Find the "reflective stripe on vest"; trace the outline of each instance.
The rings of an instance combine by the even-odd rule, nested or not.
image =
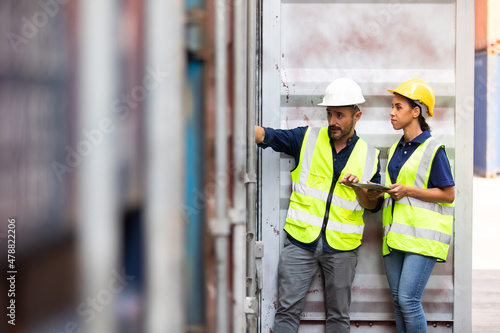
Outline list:
[[[410,197],[405,197],[394,203],[394,211],[392,206],[393,200],[386,193],[383,208],[384,243],[383,248],[384,255],[389,254],[392,248],[434,257],[441,261],[445,260],[451,243],[453,222],[454,204],[432,203]],[[396,183],[421,188],[427,188],[432,163],[437,152],[441,146],[437,141],[430,137],[416,149],[401,169]],[[391,184],[388,168],[389,163],[394,154],[398,142],[389,149],[386,176],[386,184]]]
[[[397,223],[393,223],[392,225],[386,225],[384,229],[384,235],[387,236],[390,231],[401,234],[404,234],[409,236],[428,239],[440,242],[447,244],[451,244],[451,235],[450,235],[433,230],[414,227]]]
[[[329,192],[316,189],[307,186],[302,184],[292,183],[292,191],[298,193],[307,195],[319,200],[326,202],[328,197]],[[361,211],[365,209],[359,204],[357,198],[354,202],[347,199],[340,197],[336,195],[332,195],[332,204],[343,207],[352,211],[357,211],[355,210]]]
[[[438,204],[412,198],[408,197],[404,197],[398,201],[398,204],[403,205],[407,205],[411,207],[416,207],[432,211],[440,214],[441,215],[450,216],[454,216],[454,206],[443,206]],[[384,200],[383,209],[391,205],[391,198],[387,196]]]
[[[293,238],[305,243],[310,243],[317,239],[321,231],[326,212],[326,208],[333,177],[333,163],[328,128],[313,128],[309,127],[306,132],[301,150],[301,154],[298,165],[292,172],[292,191],[285,229]],[[326,226],[327,241],[331,247],[341,250],[352,250],[360,245],[364,227],[362,216],[364,210],[358,201],[354,191],[349,187],[337,185],[332,195],[328,222]],[[378,163],[378,151],[368,145],[359,138],[340,177],[347,173],[355,174],[363,181],[370,180],[376,172]],[[342,190],[336,189],[340,186],[344,187]]]
[[[332,221],[330,220],[327,225],[326,229],[350,234],[357,234],[362,235],[364,230],[364,225],[349,225],[338,222]],[[305,212],[300,211],[292,209],[289,209],[288,213],[288,217],[298,220],[303,221],[309,221],[309,224],[321,228],[323,223],[323,217],[318,217]]]

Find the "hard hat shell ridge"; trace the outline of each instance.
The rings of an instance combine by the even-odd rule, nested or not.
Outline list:
[[[360,86],[354,81],[350,79],[346,78],[339,78],[330,83],[326,89],[325,95],[323,99],[323,102],[318,104],[320,106],[348,106],[360,104],[365,102]]]

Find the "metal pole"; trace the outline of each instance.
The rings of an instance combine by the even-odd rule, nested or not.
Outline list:
[[[256,239],[256,196],[257,192],[256,175],[256,153],[254,128],[255,126],[256,102],[257,97],[256,84],[256,39],[257,25],[256,0],[248,0],[248,23],[247,76],[248,83],[247,86],[248,95],[247,104],[247,191],[246,195],[247,205],[247,294],[247,332],[257,332],[258,302],[256,296],[257,290],[256,271],[256,248],[255,243]]]
[[[227,166],[228,156],[227,129],[227,18],[227,1],[223,0],[217,0],[215,11],[215,63],[216,83],[215,146],[216,144],[215,155],[216,189],[216,215],[212,225],[214,227],[216,260],[217,288],[217,333],[228,333],[229,312],[228,299],[228,238],[230,225],[227,215],[227,196],[228,174]]]
[[[112,112],[113,99],[117,97],[118,78],[117,65],[118,55],[116,39],[117,27],[116,14],[117,10],[116,1],[80,0],[78,9],[80,26],[79,51],[79,119],[77,141],[71,151],[74,159],[80,163],[76,168],[78,183],[79,212],[78,217],[78,242],[80,257],[82,300],[94,299],[101,311],[95,313],[94,319],[82,322],[83,332],[117,332],[113,301],[102,303],[110,281],[115,273],[121,274],[122,267],[118,266],[119,260],[119,228],[117,178],[115,137],[117,124]]]
[[[472,303],[472,217],[473,161],[470,157],[473,153],[474,109],[474,0],[459,0],[456,4],[456,81],[455,147],[456,151],[455,162],[456,199],[455,206],[455,249],[454,295],[454,331],[459,332],[472,332],[472,315],[471,311]]]
[[[145,187],[146,198],[145,213],[146,276],[146,332],[184,332],[186,327],[185,291],[185,226],[183,213],[185,180],[184,165],[185,154],[184,139],[185,132],[184,101],[185,52],[184,47],[184,2],[179,0],[147,0],[145,13],[147,18],[145,49],[146,68],[153,81],[149,84],[148,94],[146,102],[146,164]]]
[[[246,143],[246,27],[245,8],[246,2],[242,0],[236,0],[234,3],[234,32],[233,36],[234,44],[234,51],[233,55],[234,65],[234,93],[233,98],[234,102],[233,147],[233,160],[234,182],[232,219],[233,227],[233,320],[233,332],[246,332],[246,322],[244,305],[246,289],[246,253],[245,236],[246,232],[245,215],[245,197]]]

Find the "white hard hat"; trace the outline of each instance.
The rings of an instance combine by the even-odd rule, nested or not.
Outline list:
[[[365,102],[360,86],[354,81],[350,79],[346,78],[339,78],[328,85],[325,95],[322,102],[317,105],[324,106],[347,106],[360,104]]]

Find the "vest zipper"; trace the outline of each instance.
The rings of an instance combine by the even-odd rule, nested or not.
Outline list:
[[[330,189],[327,200],[326,206],[326,210],[324,216],[323,225],[322,223],[322,228],[321,232],[324,233],[326,229],[328,221],[329,216],[329,212],[332,200],[333,194],[333,193],[337,179],[334,175]]]
[[[326,228],[328,223],[329,213],[330,208],[334,190],[337,179],[335,176],[335,172],[334,171],[335,167],[333,163],[334,157],[334,147],[330,139],[330,143],[332,151],[332,167],[333,165],[332,174],[332,181],[327,199],[326,206],[326,210],[324,216],[321,232],[322,234],[325,233]]]

